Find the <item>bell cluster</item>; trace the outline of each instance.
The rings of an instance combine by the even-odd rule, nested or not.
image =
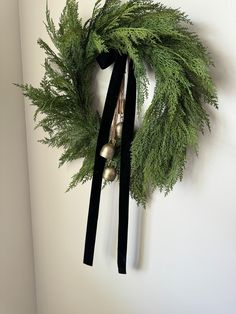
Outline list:
[[[125,101],[124,96],[125,74],[124,76],[121,85],[118,99],[112,122],[110,131],[109,142],[104,145],[103,146],[100,152],[100,156],[108,160],[108,162],[103,173],[103,177],[106,181],[110,181],[111,182],[115,180],[117,173],[116,169],[111,165],[110,161],[113,159],[115,152],[117,140],[120,140],[122,137],[123,121],[124,115],[124,111]]]
[[[104,145],[103,146],[100,152],[100,156],[110,161],[113,159],[115,153],[116,145],[116,141],[112,140],[114,141],[110,141]],[[103,177],[106,181],[110,181],[111,182],[115,180],[117,173],[116,169],[113,166],[109,165],[104,169],[103,176]],[[116,139],[121,139],[122,135],[122,132],[123,122],[120,122],[116,124],[115,131],[115,135]]]

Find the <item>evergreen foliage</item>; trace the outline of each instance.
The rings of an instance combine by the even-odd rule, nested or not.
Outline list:
[[[143,118],[142,126],[137,130],[132,145],[131,178],[131,195],[140,204],[145,205],[151,192],[156,188],[169,192],[177,181],[182,178],[186,160],[186,152],[188,148],[198,151],[198,134],[204,131],[204,127],[209,125],[209,118],[204,106],[205,102],[217,108],[217,99],[215,87],[209,73],[209,68],[212,64],[212,60],[196,34],[188,30],[189,18],[179,10],[169,8],[149,0],[130,0],[124,3],[119,0],[106,0],[102,7],[101,0],[96,2],[91,18],[83,25],[78,13],[78,5],[76,0],[68,0],[62,13],[58,27],[54,26],[48,7],[46,11],[46,29],[56,49],[52,50],[41,38],[38,42],[46,54],[44,78],[38,88],[26,84],[21,86],[24,93],[37,108],[35,118],[38,113],[43,114],[37,126],[42,127],[48,135],[41,141],[51,146],[64,148],[64,152],[60,159],[60,165],[78,158],[84,158],[83,166],[73,178],[69,188],[75,187],[78,182],[84,182],[91,178],[100,119],[99,115],[93,107],[92,81],[96,55],[114,49],[121,54],[127,54],[134,61],[138,100],[138,114],[142,117],[142,105],[147,95],[148,83],[145,64],[149,65],[155,74],[156,84],[154,95],[151,103]],[[119,164],[119,153],[113,162]]]

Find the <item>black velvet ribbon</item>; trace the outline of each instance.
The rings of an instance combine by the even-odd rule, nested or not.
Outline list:
[[[110,129],[119,95],[120,89],[126,66],[127,55],[120,55],[113,50],[106,53],[102,53],[97,58],[97,62],[103,70],[115,62],[107,93],[99,132],[97,142],[91,191],[89,208],[85,243],[84,258],[83,262],[88,265],[93,266],[93,261],[97,227],[101,189],[102,183],[102,178],[106,160],[100,156],[100,151],[104,144],[108,143],[109,139]],[[128,234],[129,189],[130,173],[130,147],[133,135],[136,97],[136,85],[133,68],[133,61],[129,62],[129,71],[127,91],[122,135],[121,146],[120,181],[119,210],[118,246],[118,269],[119,273],[126,273],[127,240]]]

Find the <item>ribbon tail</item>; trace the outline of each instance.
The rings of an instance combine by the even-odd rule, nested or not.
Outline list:
[[[85,242],[84,256],[83,263],[92,266],[93,262],[95,244],[98,218],[101,188],[103,171],[105,166],[105,159],[100,156],[101,147],[108,142],[110,129],[118,97],[123,76],[125,72],[125,69],[127,57],[126,55],[119,55],[116,59],[110,81],[103,112],[100,129],[99,131],[95,156],[93,176],[90,199],[89,211],[88,213],[87,228]]]
[[[131,169],[130,165],[131,161],[131,155],[130,150],[133,137],[134,125],[135,114],[136,98],[136,82],[134,74],[133,62],[130,59],[129,65],[129,69],[126,98],[124,114],[123,128],[122,133],[121,150],[120,173],[120,183],[119,206],[119,216],[118,239],[118,269],[119,273],[126,274],[127,245],[128,237],[128,227],[129,205],[129,193],[130,175]]]

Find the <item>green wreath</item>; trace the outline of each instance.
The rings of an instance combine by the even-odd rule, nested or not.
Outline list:
[[[100,117],[94,106],[95,102],[92,89],[96,58],[100,54],[113,49],[122,54],[126,54],[133,60],[137,85],[137,100],[138,114],[142,121],[140,128],[135,133],[131,151],[131,177],[130,188],[131,196],[140,204],[145,205],[151,192],[157,188],[168,193],[176,182],[182,178],[186,160],[187,148],[197,152],[199,133],[203,133],[205,125],[210,128],[209,117],[204,107],[206,103],[217,107],[216,89],[209,73],[209,67],[213,64],[211,58],[196,34],[188,30],[187,25],[191,23],[185,14],[176,9],[168,8],[159,3],[154,3],[150,0],[133,0],[123,3],[119,0],[107,0],[102,7],[101,0],[96,2],[91,18],[83,24],[78,15],[78,5],[76,0],[68,0],[61,16],[58,28],[56,28],[47,7],[46,14],[46,29],[56,49],[55,53],[41,38],[37,41],[47,56],[45,60],[45,75],[38,89],[28,84],[20,85],[24,93],[36,107],[35,120],[39,112],[43,114],[37,126],[42,128],[49,135],[40,142],[65,150],[60,159],[60,165],[78,158],[84,158],[83,164],[79,172],[73,176],[69,189],[75,187],[78,182],[84,182],[92,178],[96,144],[100,123]],[[148,93],[147,65],[155,73],[156,85],[152,102],[144,115],[142,106]],[[119,151],[112,161],[119,174]]]

